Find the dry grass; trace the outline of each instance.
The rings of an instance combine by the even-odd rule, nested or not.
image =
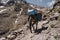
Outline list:
[[[60,21],[60,16],[58,16],[58,21]]]
[[[56,25],[52,24],[51,25],[50,24],[51,28],[56,28],[54,26]]]

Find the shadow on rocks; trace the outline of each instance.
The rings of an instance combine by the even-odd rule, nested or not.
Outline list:
[[[39,34],[40,33],[44,30],[47,30],[48,27],[43,27],[42,25],[42,28],[37,30],[35,30],[35,33]]]

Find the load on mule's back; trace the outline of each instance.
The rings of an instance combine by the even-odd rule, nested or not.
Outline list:
[[[42,18],[42,13],[37,13],[37,11],[33,9],[28,9],[28,13],[29,17],[28,18],[30,31],[32,34],[32,26],[34,31],[35,31],[35,28],[37,31],[38,20],[39,22]],[[36,24],[36,29],[35,27],[34,29],[34,24]]]
[[[33,15],[37,14],[36,10],[32,9],[28,9],[28,15]]]

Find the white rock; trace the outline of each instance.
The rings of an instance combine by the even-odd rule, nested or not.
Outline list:
[[[4,9],[0,11],[0,14],[5,11],[8,9]]]
[[[0,8],[4,8],[4,6],[0,6]]]
[[[12,39],[16,37],[15,35],[8,35],[7,37],[8,39]]]
[[[1,38],[0,39],[1,40],[5,40],[7,38],[3,37]]]

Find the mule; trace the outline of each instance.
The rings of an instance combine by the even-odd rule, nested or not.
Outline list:
[[[38,22],[42,20],[42,12],[40,12],[34,15],[30,15],[28,19],[29,23],[30,32],[33,33],[31,32],[37,30]],[[35,29],[34,24],[36,24],[36,28]],[[32,29],[33,27],[33,31]]]

